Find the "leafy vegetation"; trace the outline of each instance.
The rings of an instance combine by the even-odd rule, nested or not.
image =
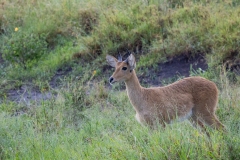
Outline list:
[[[172,0],[150,0],[146,1],[130,0],[121,0],[117,1],[109,0],[71,0],[21,0],[1,0],[0,11],[0,75],[0,159],[160,159],[240,159],[240,125],[239,73],[240,59],[239,49],[240,45],[239,16],[240,12],[239,1]],[[196,71],[192,70],[191,75],[200,75],[213,81],[218,85],[220,92],[217,114],[220,120],[226,125],[228,133],[221,133],[209,128],[209,137],[197,128],[193,128],[188,122],[171,124],[166,127],[153,130],[138,124],[134,118],[134,112],[126,94],[122,90],[121,84],[113,86],[111,90],[107,85],[107,79],[113,70],[106,66],[105,54],[118,55],[117,50],[124,53],[127,49],[133,51],[137,59],[137,71],[142,72],[149,72],[149,69],[156,69],[159,63],[164,62],[178,55],[183,55],[189,58],[201,53],[206,59],[208,63],[208,70],[204,71],[200,69]],[[52,94],[48,100],[32,100],[28,103],[21,103],[17,100],[9,100],[9,93],[16,91],[30,92],[32,91],[24,86],[31,86],[35,92]]]
[[[10,40],[5,40],[7,41],[5,46],[3,49],[3,57],[7,60],[13,63],[15,63],[21,66],[25,69],[26,69],[33,66],[35,61],[35,64],[46,52],[47,48],[47,44],[45,40],[46,37],[43,35],[38,35],[25,33],[19,32],[18,31],[18,28],[15,28],[15,32],[19,33],[14,33],[11,37],[10,35]]]

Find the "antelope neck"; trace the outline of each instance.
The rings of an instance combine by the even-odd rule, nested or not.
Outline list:
[[[141,86],[134,70],[132,72],[132,76],[130,77],[131,78],[125,81],[127,93],[131,102],[136,110],[139,111],[143,110],[141,108],[137,108],[141,106],[142,92],[143,87]]]
[[[132,91],[136,92],[141,90],[141,88],[142,88],[140,84],[137,75],[136,77],[136,73],[133,69],[132,71],[132,75],[129,79],[125,81],[126,87],[128,91]]]

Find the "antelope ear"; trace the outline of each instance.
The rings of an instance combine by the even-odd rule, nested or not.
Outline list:
[[[134,57],[131,53],[127,59],[127,63],[128,63],[130,67],[130,71],[131,70],[135,69],[136,65],[135,57]]]
[[[108,55],[107,54],[106,59],[107,61],[110,66],[115,67],[116,67],[116,65],[118,61],[115,57]]]

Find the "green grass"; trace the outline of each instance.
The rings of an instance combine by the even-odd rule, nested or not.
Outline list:
[[[0,56],[0,159],[240,159],[240,128],[239,123],[240,119],[239,76],[225,70],[225,62],[235,63],[240,59],[239,48],[240,43],[239,36],[240,12],[238,0],[228,1],[180,0],[168,1],[164,0],[156,1],[121,0],[117,1],[109,0],[44,0],[40,1],[34,0],[2,0],[0,7],[0,42],[1,46],[0,53],[4,60]],[[221,121],[227,128],[228,132],[224,134],[208,128],[210,138],[197,128],[193,128],[188,122],[176,123],[152,130],[145,126],[141,126],[135,119],[134,111],[125,92],[120,89],[123,84],[115,85],[111,90],[106,86],[107,80],[113,70],[106,68],[105,54],[117,55],[117,50],[124,53],[127,49],[134,51],[137,59],[137,72],[147,72],[151,69],[157,68],[157,64],[177,55],[183,55],[190,57],[200,53],[206,56],[209,68],[206,72],[192,71],[191,76],[200,75],[215,82],[220,90],[217,115]],[[31,67],[25,68],[17,63],[6,61],[4,47],[12,41],[12,36],[21,33],[28,35],[46,35],[47,51],[36,61],[31,61]],[[23,85],[28,85],[36,88],[43,92],[52,92],[56,96],[51,99],[39,102],[32,101],[29,105],[10,101],[7,97],[8,90],[17,89]],[[60,84],[57,89],[50,86],[50,82],[57,74],[58,70],[66,70],[71,67],[71,72],[64,76],[60,77]],[[15,42],[21,45],[22,41]]]
[[[221,121],[226,125],[228,132],[224,134],[209,128],[210,138],[204,133],[197,129],[192,127],[188,122],[176,123],[169,125],[164,128],[159,127],[158,129],[152,130],[139,124],[134,117],[134,111],[125,92],[112,90],[108,91],[104,88],[101,83],[94,86],[88,96],[84,93],[90,90],[89,86],[84,87],[76,83],[71,83],[66,90],[65,87],[59,90],[56,99],[45,101],[40,104],[36,104],[32,103],[31,107],[26,107],[13,103],[0,104],[1,113],[0,116],[1,121],[0,128],[0,138],[1,150],[0,154],[2,159],[104,159],[207,159],[238,159],[240,146],[239,127],[240,114],[239,101],[239,89],[230,88],[224,89],[220,95],[219,104],[217,114]],[[81,98],[85,99],[82,102]],[[15,114],[20,112],[20,115]]]

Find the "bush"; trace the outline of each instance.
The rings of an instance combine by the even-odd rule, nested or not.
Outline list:
[[[11,63],[15,63],[25,68],[23,69],[31,68],[40,58],[46,51],[47,49],[46,34],[41,34],[27,33],[19,31],[18,32],[18,28],[15,28],[15,32],[11,34],[10,38],[6,42],[3,48],[3,58]]]

